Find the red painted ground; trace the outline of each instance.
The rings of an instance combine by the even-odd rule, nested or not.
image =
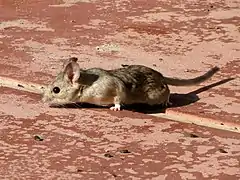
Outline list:
[[[222,70],[209,81],[200,86],[184,88],[170,87],[173,94],[171,98],[175,105],[171,110],[212,118],[222,123],[231,123],[239,127],[240,123],[240,92],[239,88],[240,56],[240,3],[236,1],[141,1],[107,1],[75,0],[63,2],[54,0],[46,1],[10,1],[2,0],[0,6],[0,75],[26,81],[47,84],[61,67],[64,58],[76,55],[82,68],[99,67],[110,69],[119,67],[123,64],[143,64],[156,69],[168,76],[177,76],[183,78],[198,76],[217,64]],[[27,179],[91,179],[149,179],[240,179],[240,133],[234,133],[187,124],[183,124],[128,111],[112,112],[106,109],[54,109],[43,105],[38,95],[31,94],[5,88],[0,88],[0,179],[13,179],[20,177]],[[43,141],[34,140],[35,135],[43,136]],[[226,82],[221,81],[232,77],[236,79]],[[129,150],[131,153],[123,153],[122,150]],[[213,87],[209,89],[205,87],[212,84]]]

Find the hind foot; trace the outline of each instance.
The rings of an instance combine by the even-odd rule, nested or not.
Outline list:
[[[121,105],[119,104],[115,104],[114,106],[110,107],[110,110],[116,111],[120,111],[121,109]]]

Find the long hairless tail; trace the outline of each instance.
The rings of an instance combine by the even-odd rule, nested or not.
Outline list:
[[[219,69],[216,65],[215,67],[209,70],[209,71],[202,75],[198,77],[190,79],[180,79],[176,78],[164,77],[165,81],[168,85],[179,86],[189,86],[198,84],[205,81],[210,78],[218,71],[219,71]]]

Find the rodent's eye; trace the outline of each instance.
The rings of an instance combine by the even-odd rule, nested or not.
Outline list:
[[[57,94],[60,92],[60,88],[58,87],[54,87],[53,90],[54,93]]]

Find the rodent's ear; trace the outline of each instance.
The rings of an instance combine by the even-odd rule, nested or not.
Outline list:
[[[66,77],[73,83],[77,82],[80,76],[80,69],[79,64],[75,61],[71,61],[73,62],[69,62],[66,66],[63,72],[65,77]]]
[[[70,56],[69,61],[73,62],[77,62],[78,58],[76,57],[71,57]]]
[[[63,64],[63,68],[64,68],[71,62],[77,62],[78,58],[76,57],[70,57],[69,59],[65,60],[65,62]]]

